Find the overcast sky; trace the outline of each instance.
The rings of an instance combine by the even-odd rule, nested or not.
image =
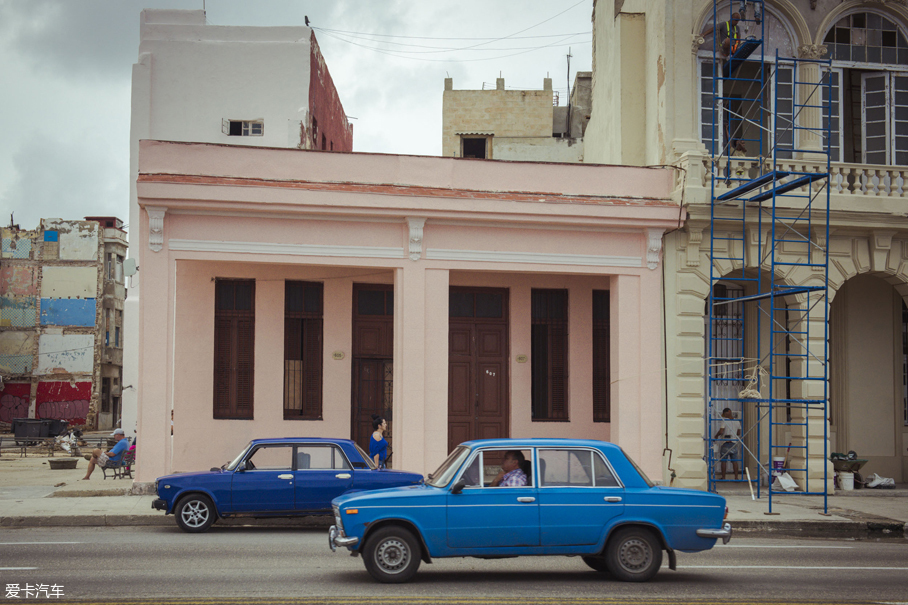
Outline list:
[[[0,0],[0,108],[4,117],[0,140],[0,226],[9,225],[11,211],[22,229],[36,229],[41,218],[79,219],[93,215],[115,215],[128,221],[129,135],[132,64],[137,60],[140,11],[144,8],[202,9],[204,2],[209,24],[255,26],[304,25],[304,15],[310,19],[347,114],[354,117],[354,151],[433,155],[441,153],[441,110],[445,76],[453,77],[455,90],[493,87],[500,73],[509,88],[540,89],[547,74],[564,97],[568,84],[566,55],[571,48],[570,83],[576,72],[591,70],[591,0]]]

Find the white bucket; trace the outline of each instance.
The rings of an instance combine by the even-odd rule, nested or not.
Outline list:
[[[783,457],[773,457],[772,462],[773,476],[778,476],[784,472],[785,464],[786,457],[782,456]]]
[[[850,491],[854,489],[854,473],[850,472],[836,472],[839,479],[839,484],[842,490],[846,491]]]

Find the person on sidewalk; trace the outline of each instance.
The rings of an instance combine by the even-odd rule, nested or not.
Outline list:
[[[738,460],[740,457],[740,451],[738,447],[741,431],[730,408],[727,407],[723,409],[721,422],[714,438],[724,440],[720,447],[719,455],[720,479],[725,481],[727,464],[729,461],[732,465],[733,473],[733,480],[737,480],[738,472]]]
[[[107,452],[102,452],[100,448],[94,449],[85,476],[82,480],[89,480],[96,466],[107,467],[113,463],[117,463],[121,461],[123,455],[129,447],[129,442],[125,437],[125,432],[122,428],[118,428],[110,435],[115,439],[116,443],[112,449]]]

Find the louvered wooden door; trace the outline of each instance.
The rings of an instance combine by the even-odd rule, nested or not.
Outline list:
[[[473,439],[509,437],[509,411],[507,290],[452,288],[451,316],[449,320],[449,406],[448,431],[449,451],[461,442]]]

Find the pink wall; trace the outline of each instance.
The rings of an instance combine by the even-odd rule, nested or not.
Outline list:
[[[647,258],[647,230],[676,228],[679,210],[668,199],[671,171],[600,166],[556,167],[545,164],[481,162],[359,154],[316,154],[296,151],[153,142],[141,143],[139,201],[143,208],[165,208],[160,252],[143,251],[140,343],[139,434],[144,450],[136,481],[151,481],[167,472],[197,470],[225,463],[252,437],[351,435],[352,289],[356,281],[395,284],[394,359],[395,466],[428,473],[447,455],[448,292],[451,286],[502,286],[510,290],[510,427],[512,436],[587,437],[617,441],[657,477],[661,468],[660,261]],[[212,418],[214,278],[252,278],[256,279],[255,420],[216,420]],[[323,419],[318,421],[283,421],[283,281],[319,281],[325,285]],[[570,422],[533,422],[530,413],[530,363],[516,363],[517,355],[530,355],[530,289],[563,288],[569,289]],[[592,423],[591,346],[591,301],[593,289],[612,289],[612,423]],[[148,214],[144,211],[138,246],[149,246]],[[169,431],[171,407],[174,411],[174,436]],[[410,229],[425,220],[422,233]]]

